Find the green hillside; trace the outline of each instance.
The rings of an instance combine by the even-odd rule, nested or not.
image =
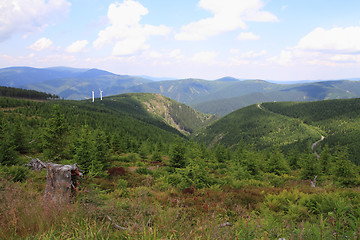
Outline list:
[[[148,118],[146,121],[159,121],[170,126],[186,135],[190,134],[202,127],[215,120],[215,115],[203,114],[184,104],[179,103],[171,99],[158,94],[142,93],[132,93],[130,94],[122,94],[104,98],[102,102],[96,101],[98,105],[100,104],[107,108],[129,114],[134,117],[140,119]]]
[[[354,149],[359,141],[359,99],[306,102],[264,103],[245,107],[207,125],[215,117],[197,112],[191,108],[158,94],[135,93],[118,95],[92,101],[54,100],[50,99],[39,101],[6,97],[0,97],[0,239],[263,239],[336,239],[358,238],[360,225],[359,167],[353,163],[359,155]],[[65,182],[63,177],[59,185],[55,176],[60,172],[32,171],[25,164],[29,162],[29,158],[66,165],[77,163],[83,174],[82,178],[76,179],[75,173],[68,179],[71,201],[64,200],[61,191],[55,191],[54,198],[43,197],[46,188],[53,183],[55,188]],[[322,137],[327,137],[315,148],[320,154],[319,160],[311,151],[311,145]],[[191,131],[196,131],[198,142],[187,136]],[[29,91],[30,95],[38,96],[37,92]]]
[[[235,147],[242,144],[253,145],[261,149],[277,146],[287,151],[291,149],[309,149],[312,143],[324,136],[325,140],[321,142],[321,147],[327,144],[332,148],[336,146],[345,146],[349,149],[353,162],[360,163],[360,153],[358,149],[358,145],[360,133],[360,99],[344,99],[342,100],[331,100],[312,102],[300,102],[264,103],[252,105],[236,111],[218,120],[198,133],[196,137],[199,141],[204,141],[209,145],[216,143],[220,143],[230,147]]]
[[[36,102],[12,98],[0,97],[0,106],[6,116],[10,116],[20,122],[23,128],[29,128],[29,139],[33,135],[42,135],[42,129],[38,132],[34,130],[44,125],[47,120],[52,116],[54,106],[58,106],[59,114],[66,116],[66,121],[70,129],[73,129],[74,134],[78,134],[82,127],[86,125],[92,129],[100,129],[104,134],[108,135],[109,140],[118,142],[126,148],[131,148],[138,149],[145,140],[149,143],[167,145],[166,142],[172,142],[177,137],[183,137],[192,133],[215,119],[213,115],[209,115],[200,113],[188,106],[181,104],[157,94],[150,94],[136,93],[134,94],[126,94],[106,97],[101,101],[97,98],[94,103],[90,100],[77,101],[63,100]],[[31,91],[32,94],[37,96],[37,92]],[[32,118],[31,122],[26,118]]]

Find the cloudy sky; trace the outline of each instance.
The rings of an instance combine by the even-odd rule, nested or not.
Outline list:
[[[146,75],[157,77],[186,78],[191,77],[211,80],[226,76],[245,79],[286,80],[315,80],[360,77],[360,0],[354,0],[164,0],[0,0],[0,68],[15,66],[48,67],[55,66],[64,66],[86,68],[99,68],[119,74]]]

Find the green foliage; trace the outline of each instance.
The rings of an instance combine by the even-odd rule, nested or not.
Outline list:
[[[21,98],[31,99],[40,100],[56,99],[60,97],[54,94],[50,94],[33,90],[29,90],[17,88],[0,86],[0,97],[4,97]]]
[[[176,169],[176,173],[178,173],[180,177],[180,181],[177,186],[181,189],[193,187],[200,189],[200,188],[209,187],[213,182],[205,168],[205,163],[204,161],[200,159],[195,159],[197,160],[190,160],[185,168],[178,168]]]
[[[18,154],[16,151],[16,147],[17,147],[12,131],[11,126],[5,119],[4,115],[0,112],[0,141],[1,139],[0,146],[0,165],[11,165],[16,164],[17,160]]]
[[[229,152],[227,148],[223,145],[220,144],[216,146],[214,152],[215,150],[215,159],[220,163],[227,162],[230,158]]]
[[[314,154],[303,154],[301,157],[301,175],[302,179],[312,179],[316,176],[319,176],[321,173],[321,166],[319,161],[315,156]]]
[[[140,167],[136,169],[135,172],[139,174],[146,175],[151,175],[152,173],[152,171],[145,167]]]
[[[230,141],[235,128],[215,137],[208,148],[206,144],[179,137],[180,133],[148,114],[135,99],[125,97],[96,103],[85,101],[32,102],[23,100],[0,98],[1,142],[1,160],[6,156],[15,156],[4,161],[0,167],[0,211],[4,217],[0,219],[0,239],[88,238],[110,239],[127,238],[140,239],[144,238],[207,239],[330,239],[334,238],[345,239],[348,235],[358,239],[360,223],[360,198],[356,188],[359,184],[358,168],[352,161],[354,152],[340,143],[337,149],[332,143],[322,147],[320,142],[316,150],[321,154],[318,160],[310,151],[312,142],[319,140],[320,133],[328,133],[326,128],[334,124],[322,118],[323,127],[314,122],[309,113],[306,124],[292,115],[291,106],[287,117],[279,112],[282,108],[266,104],[247,109],[251,114],[232,126],[243,125],[239,134],[245,133],[234,142]],[[60,136],[59,146],[62,163],[78,163],[88,176],[82,181],[79,194],[68,207],[59,209],[44,201],[45,173],[29,173],[28,169],[13,164],[19,159],[26,159],[22,154],[29,153],[42,159],[41,139],[56,135]],[[112,217],[117,224],[127,227],[126,231],[115,230],[110,222],[103,217],[104,213]],[[316,188],[311,188],[308,179],[313,177],[319,175],[319,183]],[[296,142],[289,142],[294,136],[304,140],[299,148]],[[348,122],[355,129],[357,119],[355,113]],[[56,126],[65,127],[64,136],[56,131]],[[354,141],[356,134],[341,133]],[[233,226],[218,227],[229,221]],[[287,149],[280,143],[286,140]],[[219,144],[223,139],[230,144]],[[300,132],[291,133],[291,128]],[[310,134],[312,138],[306,138],[305,134]],[[270,143],[271,137],[277,143]],[[46,145],[45,154],[50,150]],[[241,122],[251,117],[251,121]],[[288,107],[286,102],[281,107]]]
[[[274,148],[276,149],[272,152],[270,154],[267,160],[266,165],[266,171],[277,175],[281,175],[289,172],[290,170],[290,168],[282,152],[278,148]]]
[[[174,171],[177,168],[184,168],[186,164],[186,160],[185,156],[186,148],[185,144],[181,139],[177,139],[177,140],[172,147],[171,153],[170,157],[169,168],[170,171]]]
[[[44,152],[45,158],[54,161],[58,161],[64,157],[64,151],[66,144],[65,139],[66,141],[66,135],[69,129],[65,119],[65,115],[61,113],[59,105],[54,105],[53,108],[51,117],[47,121],[44,136],[43,134]]]
[[[22,182],[26,180],[31,174],[30,169],[24,166],[13,165],[6,168],[4,168],[5,176],[6,174],[8,178],[15,182]]]
[[[82,129],[79,137],[74,144],[74,156],[73,161],[79,164],[80,168],[84,170],[87,173],[93,176],[96,176],[100,174],[109,166],[110,154],[106,136],[99,130],[92,132],[90,131],[88,126],[86,124]]]
[[[159,149],[158,145],[156,145],[154,150],[152,154],[151,161],[154,162],[160,162],[162,161],[160,149]]]
[[[350,184],[354,184],[354,180],[358,175],[355,164],[350,161],[349,159],[348,150],[345,148],[341,149],[337,149],[335,153],[332,156],[332,166],[330,170],[331,172],[339,182],[346,185]]]

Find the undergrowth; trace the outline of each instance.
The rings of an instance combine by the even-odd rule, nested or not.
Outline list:
[[[30,180],[19,182],[2,179],[0,185],[0,239],[280,239],[358,239],[360,232],[360,197],[358,189],[346,188],[328,188],[322,187],[310,188],[305,181],[289,182],[281,187],[265,186],[245,186],[238,188],[228,186],[198,189],[194,188],[181,190],[170,186],[159,188],[158,184],[151,176],[140,178],[137,173],[127,172],[127,176],[85,179],[82,183],[83,187],[71,203],[60,205],[49,202],[43,198],[44,177],[43,173],[34,173],[35,177]],[[130,185],[131,176],[141,181],[136,185]],[[124,227],[125,231],[115,228],[114,224]],[[112,222],[106,218],[111,216]]]

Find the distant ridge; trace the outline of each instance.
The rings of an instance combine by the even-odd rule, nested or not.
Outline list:
[[[0,86],[16,87],[51,93],[59,96],[64,99],[79,100],[91,97],[91,92],[95,90],[95,98],[98,94],[98,89],[102,89],[104,96],[126,93],[157,93],[177,101],[194,107],[201,112],[223,116],[237,109],[260,102],[287,101],[312,101],[328,99],[339,99],[360,97],[360,81],[355,78],[348,80],[286,82],[274,81],[266,81],[259,79],[239,79],[228,76],[214,80],[208,80],[192,78],[178,79],[155,78],[146,76],[119,75],[100,69],[82,69],[63,67],[41,68],[21,67],[0,68]]]
[[[216,80],[214,81],[227,82],[236,82],[241,80],[232,77],[226,76],[228,77],[224,77]]]

